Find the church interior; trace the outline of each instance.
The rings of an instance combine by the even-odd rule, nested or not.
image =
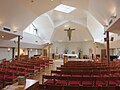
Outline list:
[[[120,90],[120,0],[0,0],[0,90],[74,90],[72,89],[79,90]]]

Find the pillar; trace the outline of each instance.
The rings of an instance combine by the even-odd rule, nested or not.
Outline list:
[[[94,63],[96,60],[96,43],[94,41]]]
[[[107,58],[108,62],[107,60],[108,66],[110,62],[110,58],[109,45],[109,32],[107,30],[106,35],[107,47]]]
[[[29,57],[29,48],[27,49],[28,53],[28,59]]]
[[[12,51],[12,59],[14,59],[15,53],[15,48],[13,46]]]
[[[20,61],[20,36],[18,36],[18,56],[17,54],[18,58],[17,56],[18,61]]]

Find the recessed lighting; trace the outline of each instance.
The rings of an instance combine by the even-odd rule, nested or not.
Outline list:
[[[32,51],[32,49],[29,50]]]
[[[84,41],[88,41],[86,38]]]
[[[3,35],[0,37],[5,38],[5,36]]]
[[[58,42],[62,42],[64,40],[58,40]]]
[[[9,53],[10,49],[10,48],[7,49]]]
[[[113,7],[111,10],[111,12],[112,18],[116,18],[117,14],[116,11],[116,7]]]
[[[71,25],[68,24],[64,25],[64,28],[69,28],[70,26]]]
[[[75,10],[77,8],[69,6],[62,4],[61,4],[54,9],[54,10],[61,11],[59,12],[69,13]]]
[[[13,26],[13,32],[17,32],[18,28],[17,26]]]

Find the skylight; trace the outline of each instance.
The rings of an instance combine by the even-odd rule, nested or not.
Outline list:
[[[54,10],[61,11],[59,12],[69,13],[75,10],[77,8],[69,6],[61,4],[54,9]]]

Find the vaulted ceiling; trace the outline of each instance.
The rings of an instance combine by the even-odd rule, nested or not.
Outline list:
[[[61,41],[65,42],[69,41],[65,31],[64,30],[64,29],[69,27],[71,28],[75,28],[76,30],[72,32],[72,38],[71,42],[78,42],[88,40],[88,41],[91,40],[101,42],[103,41],[103,36],[104,30],[107,30],[116,20],[112,18],[113,20],[112,24],[110,25],[106,28],[104,28],[104,25],[107,25],[112,15],[115,14],[117,15],[117,20],[120,16],[120,0],[51,0],[53,1],[49,0],[0,0],[0,25],[2,26],[6,26],[12,29],[17,28],[18,32],[20,33],[31,23],[35,23],[33,24],[37,27],[38,31],[40,34],[41,39],[45,40],[58,42]],[[71,6],[76,8],[76,10],[68,14],[57,11],[54,10],[55,7],[59,5],[59,4],[63,4]]]

